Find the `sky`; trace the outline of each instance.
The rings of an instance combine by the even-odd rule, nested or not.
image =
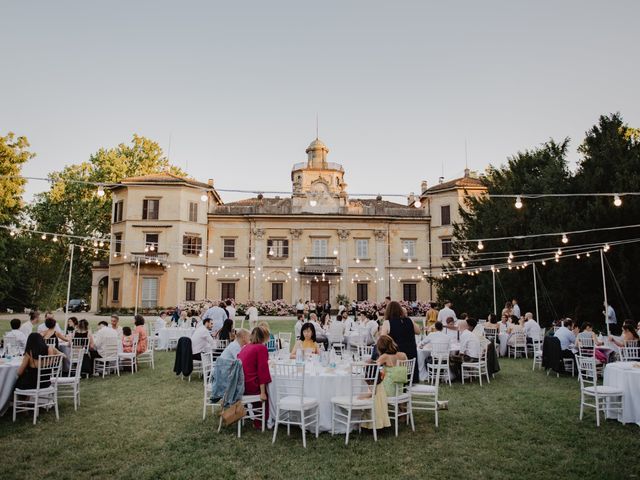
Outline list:
[[[640,1],[537,0],[533,1],[307,1],[119,1],[98,2],[62,1],[3,2],[0,40],[4,67],[0,70],[0,136],[10,131],[26,136],[37,156],[23,168],[24,175],[39,176],[85,160],[98,149],[130,141],[134,132],[158,141],[173,162],[201,181],[212,178],[219,189],[290,190],[291,165],[306,160],[305,148],[315,138],[317,116],[320,137],[330,149],[328,160],[344,165],[349,193],[418,193],[421,179],[433,186],[442,175],[448,179],[462,176],[466,161],[473,171],[504,163],[509,156],[551,139],[572,138],[570,160],[575,166],[578,144],[600,115],[618,111],[631,126],[640,127],[640,65],[636,55],[640,37]],[[46,181],[28,183],[25,199],[49,187]],[[222,199],[228,202],[247,195],[226,193]]]

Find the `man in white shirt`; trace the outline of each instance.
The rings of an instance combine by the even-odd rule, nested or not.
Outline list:
[[[236,336],[235,340],[228,345],[222,353],[219,358],[225,360],[233,360],[237,359],[238,354],[245,345],[249,343],[250,337],[250,332],[245,329],[238,329],[236,332]]]
[[[316,313],[311,313],[309,321],[314,327],[316,335],[316,343],[325,343],[326,348],[328,341],[326,333],[323,328],[319,323],[317,317]]]
[[[563,351],[563,356],[565,356],[565,351],[570,352],[570,346],[575,344],[575,336],[571,329],[573,323],[571,319],[566,319],[563,324],[553,335],[560,341],[561,350]]]
[[[518,304],[517,299],[514,298],[512,301],[512,315],[517,317],[519,320],[521,316],[521,313],[520,308]]]
[[[526,339],[527,343],[532,343],[532,339],[535,338],[537,339],[540,338],[540,333],[541,329],[537,321],[533,319],[533,316],[531,312],[527,312],[525,315],[524,331],[527,338]]]
[[[222,303],[223,304],[216,305],[213,306],[206,311],[203,317],[203,323],[205,319],[211,319],[212,323],[212,329],[214,336],[223,327],[224,321],[228,318],[225,309],[221,306],[224,305],[226,308],[226,304]]]
[[[477,336],[472,333],[478,321],[470,317],[467,321],[460,320],[458,327],[460,331],[460,344],[459,353],[456,355],[451,355],[450,362],[451,367],[456,373],[456,378],[461,375],[461,364],[464,362],[476,362],[479,360],[481,353],[481,343]]]
[[[211,324],[211,319],[207,318],[202,320],[202,324],[195,329],[191,338],[192,352],[192,356],[194,360],[201,360],[201,353],[210,351],[214,349],[216,344],[211,334],[212,325]]]
[[[428,334],[420,343],[418,348],[422,349],[429,344],[440,344],[447,345],[448,350],[451,343],[451,337],[443,332],[443,324],[437,321],[434,325],[435,332]]]
[[[303,314],[305,306],[301,299],[300,298],[296,305],[296,313],[299,314]]]
[[[378,321],[368,317],[365,323],[365,327],[367,328],[368,333],[368,337],[367,344],[372,345],[375,343],[376,339],[379,330],[379,326]]]
[[[110,328],[117,332],[119,338],[121,338],[123,335],[121,326],[119,326],[119,318],[117,315],[113,314],[112,316],[111,314],[111,324]]]
[[[344,306],[342,302],[339,302],[338,311],[338,316],[341,316],[343,311],[344,311],[346,307]]]
[[[95,347],[99,357],[103,357],[104,353],[105,353],[104,348],[106,345],[114,341],[118,344],[119,340],[117,331],[109,327],[106,321],[100,321],[98,325],[99,325],[100,329],[93,335]]]
[[[162,328],[166,328],[166,312],[162,311],[157,319],[155,320],[154,329],[156,333],[157,334]]]
[[[38,322],[41,314],[37,311],[31,311],[29,314],[29,319],[21,325],[20,329],[27,338],[34,330]]]
[[[45,315],[45,323],[38,325],[37,330],[38,333],[41,333],[48,329],[46,325],[46,320],[48,319],[52,319],[55,321],[53,314],[51,312],[47,312]],[[58,322],[56,320],[55,327],[55,331],[62,334],[63,332]]]
[[[236,309],[231,300],[227,299],[225,303],[226,303],[226,309],[228,314],[228,318],[232,320],[234,320],[236,315]]]
[[[252,305],[248,307],[247,312],[249,323],[250,330],[252,330],[256,327],[258,322],[259,314],[257,307],[254,305]]]
[[[351,318],[346,310],[345,310],[342,315],[343,322],[345,323],[345,333],[347,333],[357,329],[357,322],[356,320]]]
[[[5,334],[5,339],[14,338],[18,349],[21,355],[24,351],[27,339],[27,337],[21,330],[21,323],[19,319],[15,318],[10,321],[10,325],[12,330]]]
[[[440,321],[443,325],[448,323],[447,318],[453,318],[454,323],[458,320],[454,311],[451,307],[452,305],[451,301],[446,300],[444,306],[438,313],[437,321]]]

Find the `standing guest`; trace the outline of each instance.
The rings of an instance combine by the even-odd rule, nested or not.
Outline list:
[[[312,298],[309,303],[309,316],[312,314],[317,314],[317,306],[314,300]]]
[[[73,334],[78,325],[78,319],[74,316],[68,318],[66,328],[64,333],[68,336],[68,335]]]
[[[217,338],[220,340],[232,341],[234,334],[233,329],[234,322],[230,319],[225,320],[222,328],[218,331]]]
[[[227,360],[235,360],[243,347],[249,343],[250,337],[250,333],[248,330],[241,328],[236,331],[235,340],[228,345],[224,350],[218,359]]]
[[[304,352],[306,350],[310,350],[312,354],[319,354],[319,349],[318,344],[316,338],[316,332],[313,324],[309,322],[302,325],[302,338],[299,340],[297,340],[291,353],[290,358],[295,359],[297,354],[297,351],[300,350]]]
[[[31,311],[29,314],[29,320],[23,323],[20,328],[26,338],[33,332],[39,322],[40,314],[38,311]]]
[[[305,322],[304,321],[304,315],[303,313],[299,313],[298,315],[297,313],[297,320],[294,326],[294,334],[295,340],[297,340],[301,338],[301,333],[302,327]]]
[[[511,303],[511,314],[519,318],[521,317],[521,312],[517,299],[514,298]]]
[[[341,316],[343,311],[346,309],[346,308],[342,301],[339,302],[338,311],[338,316]]]
[[[449,317],[453,318],[454,323],[458,320],[454,311],[451,307],[452,307],[452,301],[446,300],[443,308],[439,311],[437,316],[437,320],[444,324],[446,324]]]
[[[226,307],[226,309],[228,316],[229,319],[234,320],[236,316],[236,309],[232,301],[233,300],[228,299],[225,301]]]
[[[427,310],[425,316],[424,323],[424,327],[425,333],[431,330],[436,322],[438,321],[438,311],[435,307],[435,305],[432,301],[427,304]]]
[[[68,341],[67,337],[61,333],[59,326],[57,324],[56,320],[52,318],[48,318],[44,323],[45,329],[40,332],[40,333],[45,340],[54,339],[54,345],[57,350],[59,347],[59,340],[66,342]]]
[[[226,310],[224,309],[219,304],[211,307],[206,311],[203,317],[203,320],[208,318],[212,320],[212,331],[214,335],[221,329],[225,321],[228,317]]]
[[[110,328],[111,328],[117,332],[119,337],[122,337],[123,333],[123,329],[119,324],[119,318],[117,315],[113,314],[110,319]]]
[[[148,342],[146,328],[144,327],[145,323],[143,316],[138,314],[134,318],[134,324],[135,326],[134,333],[138,335],[137,353],[138,355],[147,351],[147,343]]]
[[[182,310],[184,311],[181,311],[177,320],[174,320],[174,316],[172,316],[172,324],[175,323],[179,327],[185,327],[189,325],[191,323],[189,318],[189,314],[190,312],[186,310]]]
[[[182,316],[183,310],[182,312],[179,306],[180,305],[177,305],[174,310],[171,317],[171,322],[177,324],[180,319]]]
[[[163,312],[160,312],[159,316],[155,321],[155,327],[154,329],[157,334],[162,328],[166,328],[167,324],[166,323],[166,317],[167,315],[165,311],[161,311]]]
[[[258,310],[256,306],[252,304],[248,308],[246,313],[247,313],[249,324],[250,329],[252,329],[256,327],[258,322],[259,314]]]
[[[396,301],[391,301],[387,306],[385,311],[384,322],[380,330],[380,335],[389,335],[395,342],[398,346],[398,350],[405,353],[408,359],[412,359],[417,357],[417,348],[415,335],[420,334],[420,330],[418,326],[414,321],[403,314],[401,305]],[[414,381],[416,384],[419,382],[417,365],[413,373]]]
[[[540,336],[541,329],[537,321],[533,318],[533,314],[531,312],[527,312],[525,315],[524,331],[526,336],[527,343],[532,343],[534,338],[539,340]]]
[[[323,312],[327,315],[329,315],[331,311],[331,305],[328,299],[324,302],[323,308]]]
[[[604,302],[603,306],[604,304],[605,311],[603,312],[605,316],[605,321],[608,328],[610,331],[611,326],[617,326],[617,317],[615,312],[612,306],[611,305]]]
[[[509,300],[508,302],[506,302],[505,306],[502,310],[501,314],[502,316],[506,315],[509,318],[513,317],[512,316],[512,304]]]
[[[252,332],[250,338],[250,343],[243,347],[238,354],[238,358],[242,363],[245,382],[245,395],[260,395],[260,399],[265,402],[265,410],[264,414],[268,418],[268,405],[267,386],[271,381],[268,362],[269,362],[269,355],[265,344],[269,338],[269,334],[260,327],[256,327]],[[262,423],[258,420],[254,420],[254,426],[260,430]]]
[[[318,321],[316,314],[312,313],[310,316],[309,322],[314,326],[315,331],[315,335],[317,342],[325,344],[325,350],[328,345],[328,339],[325,331]]]
[[[201,360],[201,354],[213,350],[216,345],[214,340],[211,335],[212,323],[210,318],[204,318],[202,324],[197,327],[193,333],[191,338],[192,348],[192,356],[194,360]]]
[[[302,299],[299,299],[296,305],[296,313],[297,315],[304,314],[305,305],[304,304],[302,301]]]
[[[132,353],[133,349],[133,338],[131,328],[127,326],[122,328],[122,351],[125,353]]]
[[[309,317],[309,300],[305,301],[303,311],[304,316],[307,320]]]
[[[351,313],[354,319],[357,318],[357,302],[354,298],[351,303]]]
[[[37,333],[31,333],[27,339],[24,355],[20,366],[17,372],[18,378],[14,387],[18,389],[28,390],[37,388],[39,360],[41,356],[54,355],[62,355],[54,346],[48,346],[42,336]],[[41,383],[40,387],[45,388],[50,387],[49,381]]]
[[[10,321],[11,331],[5,334],[5,338],[15,338],[16,345],[21,355],[24,352],[27,340],[27,336],[21,331],[21,320],[15,318]]]
[[[377,314],[375,312],[370,314],[366,317],[366,321],[364,326],[366,328],[368,339],[367,345],[373,345],[376,341],[380,327],[376,317]]]

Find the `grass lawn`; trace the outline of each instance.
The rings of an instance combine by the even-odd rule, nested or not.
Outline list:
[[[593,411],[588,411],[583,422],[579,422],[579,386],[575,378],[548,377],[541,371],[531,372],[531,360],[501,360],[502,370],[489,386],[455,384],[441,388],[441,398],[449,400],[449,410],[441,412],[439,429],[434,428],[432,414],[416,413],[416,433],[403,425],[398,438],[394,437],[391,429],[382,432],[376,444],[370,433],[352,434],[348,447],[344,447],[344,437],[322,433],[319,439],[309,438],[306,452],[302,447],[299,431],[294,429],[290,438],[281,430],[275,445],[271,445],[271,433],[254,432],[247,422],[241,439],[237,439],[235,428],[223,429],[222,434],[216,434],[217,421],[209,414],[206,421],[201,420],[203,388],[201,380],[181,381],[172,372],[174,352],[156,354],[156,370],[144,366],[136,375],[83,380],[81,386],[81,407],[74,413],[72,400],[61,400],[60,421],[56,422],[52,412],[43,412],[35,427],[25,415],[12,424],[10,412],[0,419],[0,479],[35,478],[222,478],[265,479],[298,478],[334,479],[349,478],[489,478],[502,479],[525,478],[636,478],[639,474],[640,431],[638,426],[607,421],[597,430]],[[273,321],[273,331],[291,331],[293,321]]]

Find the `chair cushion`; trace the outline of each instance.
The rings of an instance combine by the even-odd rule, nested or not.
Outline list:
[[[434,386],[430,385],[417,384],[412,386],[411,391],[412,393],[423,394],[436,394],[438,390],[438,388]]]
[[[250,403],[261,402],[260,395],[243,395],[241,399],[241,400],[243,404]]]
[[[399,403],[408,402],[410,397],[408,393],[405,393],[398,396],[388,397],[387,398],[388,403],[392,404]]]
[[[300,397],[296,396],[285,396],[279,400],[278,405],[281,408],[287,410],[299,410],[301,403]],[[317,399],[310,397],[302,397],[302,405],[304,409],[307,409],[318,405]]]
[[[67,385],[76,383],[76,378],[74,377],[60,377],[56,379],[52,379],[52,383],[59,384],[65,384]]]
[[[584,391],[588,393],[594,394],[596,393],[600,395],[623,395],[623,391],[614,387],[600,385],[596,387],[592,387],[594,386],[584,388]]]
[[[29,389],[25,390],[16,388],[14,392],[19,395],[36,395],[39,391],[36,389]],[[50,386],[50,387],[40,389],[39,394],[40,395],[44,395],[53,394],[55,390],[54,387]]]
[[[355,407],[371,407],[373,403],[373,398],[364,399],[354,398],[352,404]],[[343,406],[349,406],[351,397],[347,396],[339,396],[335,397],[332,397],[331,400],[332,403]]]

